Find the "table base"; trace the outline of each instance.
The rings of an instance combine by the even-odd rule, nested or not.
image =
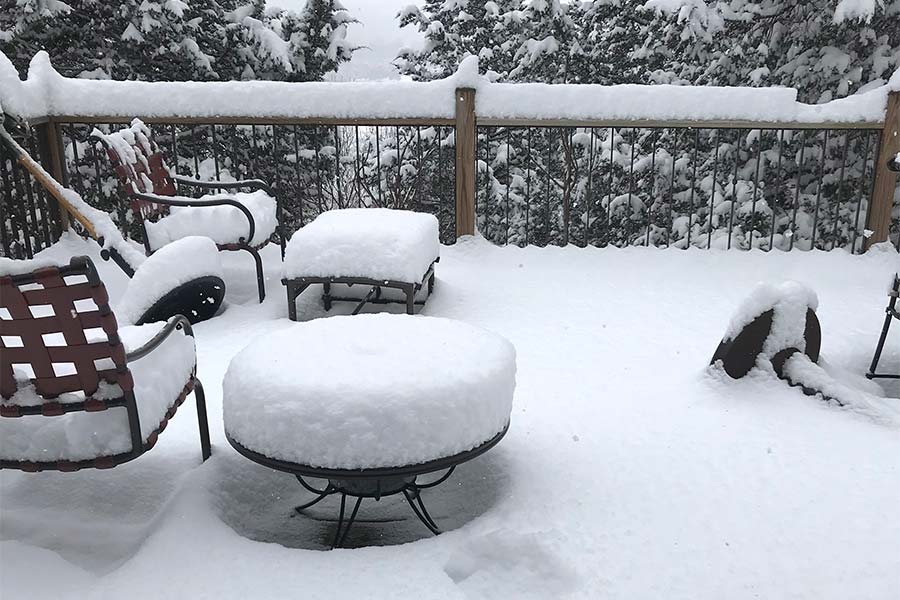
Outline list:
[[[342,546],[356,518],[363,499],[368,498],[378,501],[383,497],[402,493],[418,519],[435,535],[439,535],[441,531],[429,513],[421,497],[421,490],[435,487],[448,479],[456,468],[452,465],[440,478],[427,484],[417,484],[417,476],[400,476],[371,479],[329,479],[325,489],[318,489],[309,484],[301,475],[294,475],[304,488],[318,496],[314,500],[294,508],[298,514],[331,495],[340,494],[341,498],[340,509],[337,527],[332,545],[332,549]],[[356,498],[351,514],[346,519],[347,497]]]

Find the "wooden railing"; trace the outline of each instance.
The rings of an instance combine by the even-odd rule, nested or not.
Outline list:
[[[887,167],[900,148],[900,93],[890,93],[885,122],[822,123],[818,122],[566,120],[478,117],[475,88],[456,89],[456,118],[361,118],[143,117],[178,170],[209,178],[254,176],[272,180],[284,206],[287,230],[294,230],[325,209],[349,206],[384,206],[429,211],[440,217],[444,243],[478,232],[500,244],[654,245],[780,249],[844,247],[856,253],[889,238],[900,248],[900,226],[894,201],[898,175]],[[104,158],[87,138],[93,127],[112,128],[131,120],[122,116],[57,115],[32,120],[26,145],[56,178],[80,192],[90,203],[114,212],[127,228],[124,206]],[[53,242],[68,225],[67,216],[5,156],[0,155],[0,188],[3,194],[2,249],[4,256],[30,256]]]

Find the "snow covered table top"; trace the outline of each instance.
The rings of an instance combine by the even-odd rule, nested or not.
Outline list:
[[[306,277],[360,277],[407,282],[420,282],[430,266],[440,255],[438,220],[431,214],[379,208],[328,210],[295,233],[285,248],[284,275],[287,279]]]
[[[515,385],[516,363],[514,346],[497,334],[456,321],[420,316],[373,314],[354,317],[342,316],[299,323],[255,340],[233,358],[224,379],[224,417],[227,436],[246,448],[270,458],[297,464],[332,469],[363,469],[408,466],[455,455],[477,447],[501,432],[508,424]]]

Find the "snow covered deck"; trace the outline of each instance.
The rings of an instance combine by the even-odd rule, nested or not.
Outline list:
[[[881,248],[858,257],[842,252],[736,252],[650,249],[498,248],[476,239],[443,248],[437,289],[423,313],[457,319],[496,331],[517,346],[518,382],[509,434],[492,452],[460,468],[452,481],[425,494],[432,514],[449,532],[432,539],[396,497],[371,505],[351,534],[347,546],[385,546],[327,552],[335,508],[328,499],[309,511],[313,518],[292,516],[292,507],[308,497],[290,477],[252,464],[230,448],[223,435],[220,383],[231,358],[255,336],[291,326],[278,277],[278,248],[267,248],[268,298],[257,306],[249,256],[224,256],[229,303],[223,315],[196,327],[199,373],[207,388],[214,456],[201,467],[196,450],[196,424],[190,410],[175,420],[152,453],[114,470],[67,474],[0,472],[0,597],[155,597],[164,589],[186,597],[239,598],[295,597],[301,591],[333,597],[553,597],[564,594],[586,598],[888,598],[900,588],[900,519],[895,518],[900,490],[900,399],[879,421],[825,404],[770,379],[721,380],[704,369],[734,310],[757,281],[801,280],[817,291],[825,360],[864,373],[880,329],[890,276],[900,263],[897,252]],[[126,281],[113,265],[99,261],[88,243],[68,237],[50,251],[65,254],[91,251],[115,300]],[[299,298],[300,318],[324,317],[316,290]],[[882,366],[900,368],[898,332],[892,331]]]

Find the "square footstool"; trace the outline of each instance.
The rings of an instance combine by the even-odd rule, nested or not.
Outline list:
[[[296,299],[309,285],[322,284],[325,310],[330,310],[333,301],[351,301],[358,303],[352,314],[357,314],[366,303],[405,302],[407,314],[413,314],[416,303],[424,304],[434,287],[434,265],[439,259],[440,244],[437,218],[430,214],[379,208],[333,210],[323,213],[293,235],[285,250],[283,283],[286,287],[290,320],[296,320]],[[350,298],[350,288],[360,285],[366,292]],[[417,302],[416,297],[423,289],[425,297]],[[335,292],[342,292],[346,295],[336,297]]]

